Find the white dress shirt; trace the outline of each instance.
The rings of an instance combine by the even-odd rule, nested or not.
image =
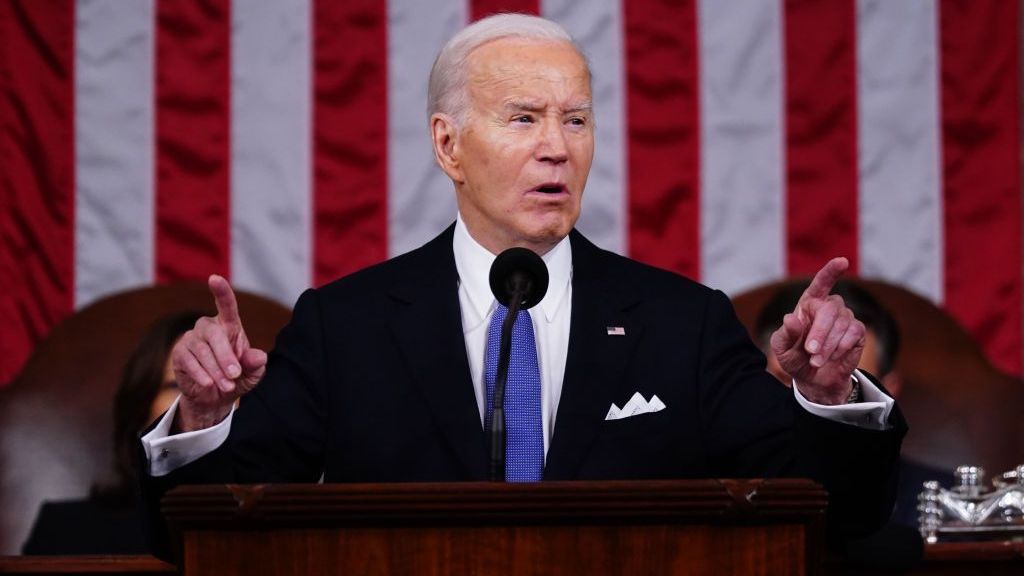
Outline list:
[[[541,381],[541,402],[544,451],[546,456],[553,429],[562,387],[568,348],[571,311],[571,298],[572,254],[568,235],[542,257],[548,269],[549,283],[545,296],[537,305],[528,311],[533,323]],[[484,377],[484,365],[488,328],[497,303],[489,284],[489,272],[496,255],[492,254],[471,237],[460,216],[456,223],[453,246],[455,262],[459,278],[459,298],[467,356],[481,420],[483,425],[486,403],[486,383]]]
[[[553,432],[563,380],[568,348],[572,297],[572,253],[568,236],[542,257],[549,271],[549,288],[542,301],[529,311],[533,323],[540,371],[542,396],[541,401],[545,458]],[[459,278],[459,298],[467,356],[481,421],[483,426],[486,398],[486,384],[484,380],[484,359],[489,322],[497,304],[489,285],[490,268],[495,256],[473,239],[459,215],[456,222],[453,245],[456,266]],[[195,460],[219,447],[227,438],[234,410],[220,423],[208,429],[174,435],[168,435],[178,405],[176,400],[157,426],[142,439],[152,476],[161,476]],[[856,404],[829,406],[812,403],[802,396],[794,384],[793,389],[798,403],[805,409],[818,416],[865,428],[884,429],[894,402],[856,370],[854,374],[861,386],[862,401]]]

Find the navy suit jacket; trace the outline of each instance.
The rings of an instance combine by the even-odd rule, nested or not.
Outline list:
[[[898,453],[905,426],[897,408],[886,431],[867,430],[814,417],[799,407],[790,391],[765,372],[765,360],[737,319],[726,295],[679,276],[599,249],[574,230],[570,237],[573,261],[571,325],[564,382],[543,476],[551,480],[803,476],[821,481],[831,493],[830,512],[848,526],[880,524],[891,511]],[[470,481],[487,479],[488,450],[466,357],[452,244],[454,226],[421,248],[301,295],[290,322],[279,335],[263,382],[242,401],[233,418],[229,440],[216,451],[164,478],[143,478],[144,489],[154,510],[163,491],[182,482],[314,482],[323,475],[326,482]],[[637,391],[647,399],[656,394],[667,407],[659,412],[610,421],[604,419],[612,402],[621,406]],[[608,335],[610,326],[624,327],[625,336]]]

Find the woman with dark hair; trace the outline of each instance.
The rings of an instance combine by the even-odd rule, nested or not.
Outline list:
[[[176,342],[204,314],[188,310],[161,318],[147,331],[125,365],[114,400],[113,415],[114,479],[107,483],[98,483],[92,487],[88,499],[82,500],[44,503],[22,552],[33,555],[147,553],[141,511],[138,506],[136,461],[138,434],[167,409],[177,396],[177,389],[169,360],[170,352]]]

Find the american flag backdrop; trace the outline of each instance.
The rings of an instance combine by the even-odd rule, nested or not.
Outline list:
[[[145,285],[224,274],[239,287],[291,304],[300,291],[420,245],[455,219],[452,186],[433,164],[426,123],[425,88],[430,64],[443,42],[469,21],[498,10],[539,13],[563,24],[585,50],[593,68],[598,147],[579,226],[598,245],[685,274],[732,294],[783,276],[813,272],[833,255],[848,255],[858,275],[900,283],[943,306],[979,339],[992,361],[1008,372],[1020,374],[1022,357],[1019,1],[1005,0],[0,0],[0,384],[11,381],[37,342],[64,316],[112,293]]]

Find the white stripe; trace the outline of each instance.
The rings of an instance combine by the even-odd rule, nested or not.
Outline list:
[[[627,179],[625,137],[626,139],[623,18],[619,2],[606,0],[542,0],[541,14],[563,25],[581,47],[588,58],[593,76],[592,82],[596,125],[596,144],[594,160],[587,185],[578,227],[591,240],[603,248],[625,254],[627,250],[626,184]]]
[[[698,3],[701,134],[701,280],[732,295],[785,274],[784,157],[784,125],[782,33],[782,8],[779,0],[742,0],[725,3],[712,0],[703,0]]]
[[[454,221],[457,210],[452,183],[435,164],[430,144],[426,111],[426,90],[430,67],[442,45],[468,22],[468,8],[464,1],[426,2],[419,0],[390,0],[388,4],[388,128],[389,141],[388,160],[389,254],[396,255],[409,251],[429,240]]]
[[[154,278],[154,137],[153,64],[155,28],[154,6],[151,0],[126,3],[115,0],[79,0],[76,6],[75,51],[75,161],[76,165],[75,286],[75,307],[80,308],[107,294],[152,282]]]
[[[937,302],[942,300],[942,267],[943,257],[941,189],[941,168],[936,4],[930,0],[910,0],[899,2],[860,0],[858,4],[858,63],[859,205],[861,274],[902,284]]]
[[[309,0],[279,0],[271,3],[258,0],[235,0],[232,6],[231,84],[231,274],[235,286],[267,296],[289,305],[312,283],[311,182],[311,41],[311,8]]]

